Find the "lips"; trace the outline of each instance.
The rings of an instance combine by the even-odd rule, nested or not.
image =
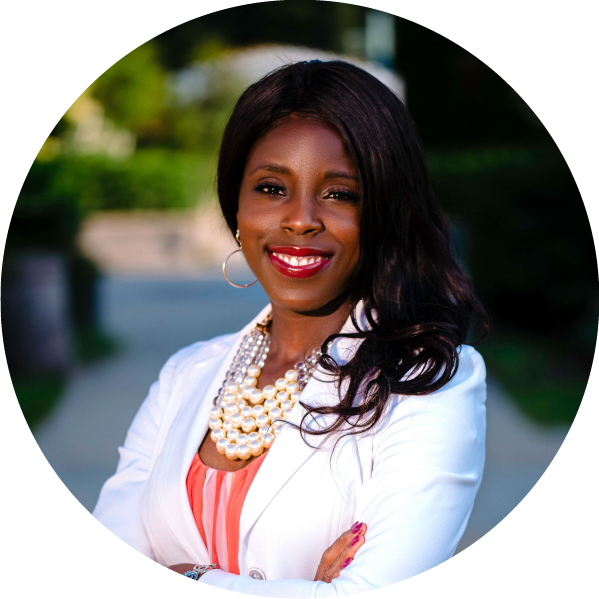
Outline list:
[[[330,263],[332,256],[332,252],[327,251],[315,248],[290,246],[271,246],[267,248],[268,257],[278,271],[287,276],[298,278],[305,278],[314,275]]]

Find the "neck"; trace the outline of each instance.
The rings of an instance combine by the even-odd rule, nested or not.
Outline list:
[[[275,305],[272,306],[271,342],[270,355],[278,362],[294,362],[303,360],[304,356],[309,353],[315,348],[320,346],[328,336],[339,332],[350,315],[350,305],[347,298],[337,306],[331,309],[310,313],[300,313],[285,309]]]

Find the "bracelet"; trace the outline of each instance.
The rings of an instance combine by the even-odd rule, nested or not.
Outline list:
[[[219,565],[213,564],[207,565],[195,565],[192,570],[183,573],[183,576],[190,578],[194,580],[198,580],[202,575],[211,570],[216,569],[220,569]]]

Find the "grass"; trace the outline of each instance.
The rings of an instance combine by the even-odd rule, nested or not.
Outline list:
[[[589,374],[585,369],[576,363],[567,365],[568,356],[556,352],[555,348],[541,342],[523,337],[506,336],[487,340],[481,344],[480,351],[485,360],[489,373],[498,379],[523,413],[533,420],[543,425],[569,425],[573,422],[583,397]]]

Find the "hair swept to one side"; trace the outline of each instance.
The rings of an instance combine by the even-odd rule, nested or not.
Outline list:
[[[468,278],[454,257],[455,249],[449,225],[434,196],[417,131],[404,105],[391,90],[369,73],[349,63],[336,60],[292,63],[277,69],[249,87],[239,99],[225,129],[219,155],[217,185],[220,204],[229,229],[235,234],[239,190],[247,157],[257,140],[292,115],[319,120],[333,127],[345,142],[356,166],[361,198],[360,223],[360,255],[350,299],[352,318],[358,333],[332,335],[323,344],[320,366],[336,375],[343,391],[336,406],[316,407],[305,406],[307,415],[328,414],[333,416],[332,424],[319,430],[317,434],[333,433],[351,422],[351,435],[369,429],[380,419],[391,394],[420,395],[432,393],[446,384],[455,374],[459,360],[458,349],[475,323],[483,336],[488,328],[488,318]],[[345,364],[337,364],[325,350],[334,338],[350,336],[363,339],[353,358]],[[355,309],[361,299],[369,328],[360,328]]]

